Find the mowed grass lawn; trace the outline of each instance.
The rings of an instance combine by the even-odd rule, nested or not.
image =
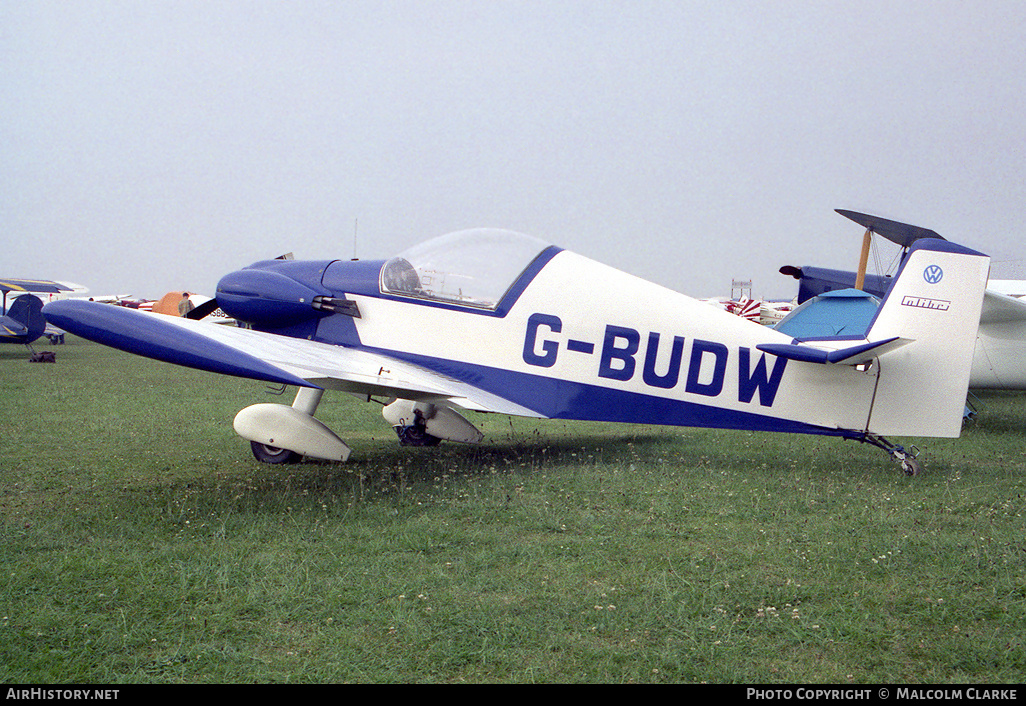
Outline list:
[[[23,347],[0,348],[0,680],[6,683],[534,682],[887,683],[1020,683],[1026,669],[1025,396],[1013,392],[981,395],[978,418],[958,440],[916,439],[924,472],[908,478],[879,449],[834,439],[755,433],[533,421],[475,414],[487,440],[479,447],[400,448],[375,404],[330,392],[317,414],[355,449],[348,464],[259,465],[230,427],[234,413],[250,403],[276,400],[264,385],[152,362],[69,337],[52,364],[29,364]]]

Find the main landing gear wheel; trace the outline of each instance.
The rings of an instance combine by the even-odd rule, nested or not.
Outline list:
[[[400,445],[418,447],[431,447],[436,446],[440,443],[441,439],[432,435],[427,433],[423,425],[411,425],[409,426],[398,426],[394,427],[399,439]]]
[[[261,462],[271,464],[279,464],[292,463],[299,460],[300,455],[293,451],[264,444],[255,441],[251,441],[251,447],[254,457]]]

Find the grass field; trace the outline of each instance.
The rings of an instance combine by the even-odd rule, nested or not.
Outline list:
[[[484,415],[472,418],[487,435],[481,447],[400,448],[376,405],[329,393],[317,414],[355,449],[348,464],[259,465],[230,427],[235,412],[252,402],[273,400],[265,386],[148,361],[69,337],[53,364],[29,364],[23,347],[0,348],[0,681],[10,683],[418,682],[1021,683],[1026,672],[1026,539],[1023,519],[1026,489],[1026,395],[999,392],[981,396],[979,417],[958,440],[916,440],[924,472],[910,479],[878,449],[841,440],[755,433],[543,422]]]

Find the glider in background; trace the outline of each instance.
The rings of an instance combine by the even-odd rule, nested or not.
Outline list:
[[[428,445],[440,440],[477,443],[482,435],[457,409],[544,418],[703,427],[828,435],[869,443],[888,451],[909,474],[919,470],[913,452],[886,439],[890,436],[958,437],[989,257],[941,239],[921,240],[912,247],[894,285],[865,331],[799,340],[535,238],[503,230],[480,229],[435,238],[386,261],[263,261],[221,278],[215,297],[221,309],[249,328],[213,325],[180,317],[157,317],[128,309],[69,300],[48,304],[45,315],[75,335],[145,356],[198,369],[299,387],[293,405],[259,403],[239,411],[233,425],[262,462],[285,462],[302,456],[345,461],[351,449],[313,415],[326,389],[348,392],[383,404],[383,414],[404,443]]]

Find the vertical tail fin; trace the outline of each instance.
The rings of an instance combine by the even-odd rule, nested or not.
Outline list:
[[[25,294],[16,298],[7,310],[7,316],[24,326],[26,331],[20,335],[22,342],[29,343],[39,338],[46,329],[46,321],[42,311],[42,301],[36,296],[29,294]]]
[[[877,388],[867,430],[879,435],[946,437],[959,437],[990,261],[990,257],[951,242],[937,239],[923,239],[913,244],[868,333],[869,340],[881,340],[896,336],[912,342],[880,356]]]

